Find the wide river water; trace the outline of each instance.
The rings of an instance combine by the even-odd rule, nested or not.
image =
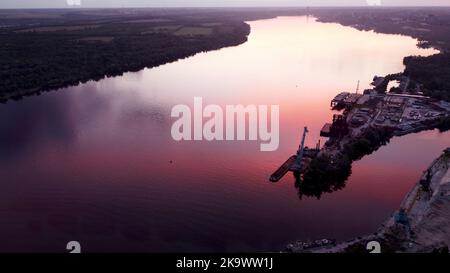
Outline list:
[[[269,183],[268,176],[297,149],[304,125],[310,128],[306,143],[312,147],[319,139],[319,129],[332,119],[329,102],[338,92],[355,90],[359,79],[362,89],[368,87],[373,76],[403,71],[402,59],[407,55],[433,55],[436,50],[416,48],[417,41],[409,37],[360,31],[336,24],[320,23],[305,17],[281,17],[274,19],[249,22],[252,30],[248,42],[238,46],[200,54],[162,66],[44,94],[0,106],[0,251],[65,251],[67,241],[80,241],[83,251],[280,251],[289,241],[328,238],[343,240],[373,232],[398,206],[404,196],[426,167],[450,142],[450,135],[431,131],[393,139],[389,145],[353,165],[353,173],[343,190],[323,195],[320,200],[306,197],[300,199],[290,174],[278,183]],[[260,152],[258,142],[177,142],[171,139],[171,108],[178,103],[192,105],[194,96],[202,96],[205,104],[276,104],[280,106],[280,148],[274,152]]]

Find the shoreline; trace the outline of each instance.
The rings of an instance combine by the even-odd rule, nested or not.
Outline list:
[[[258,10],[248,9],[239,10],[225,9],[220,16],[208,10],[192,10],[192,12],[203,12],[206,18],[199,21],[187,22],[187,26],[191,24],[202,26],[202,20],[208,21],[216,21],[226,27],[233,28],[233,31],[227,31],[221,32],[218,27],[214,27],[213,35],[209,37],[205,36],[195,38],[201,39],[203,43],[187,44],[180,46],[180,40],[176,43],[178,47],[175,51],[164,49],[164,54],[144,60],[136,56],[137,52],[124,50],[130,58],[126,61],[116,56],[118,49],[109,49],[108,58],[112,56],[114,63],[111,67],[103,66],[96,69],[88,68],[92,62],[83,64],[90,71],[74,72],[70,66],[84,66],[77,61],[63,67],[66,71],[61,73],[51,66],[44,68],[57,75],[57,77],[50,76],[40,81],[41,74],[31,78],[23,76],[21,81],[27,83],[11,82],[10,78],[14,79],[15,75],[4,75],[9,82],[4,86],[0,95],[0,103],[6,103],[10,100],[19,100],[23,97],[37,95],[42,92],[55,91],[59,89],[74,86],[90,81],[96,81],[109,77],[119,76],[129,72],[136,72],[145,68],[152,68],[192,56],[198,53],[218,50],[223,48],[241,45],[246,42],[251,30],[246,22],[273,18],[280,16],[304,16],[311,15],[320,22],[327,23],[335,23],[362,31],[369,29],[377,33],[405,35],[418,40],[418,47],[432,47],[439,50],[438,56],[444,56],[448,52],[445,45],[430,40],[421,33],[411,29],[394,27],[388,30],[378,26],[378,22],[372,22],[363,16],[372,9],[360,9],[363,14],[361,18],[352,18],[344,15],[348,9],[339,9],[332,13],[333,9],[325,8],[296,8],[291,10],[276,8],[264,8]],[[159,16],[171,24],[175,24],[180,19],[176,16],[181,16],[181,25],[186,24],[183,14],[179,15],[175,14],[157,15],[158,9],[149,10],[145,9],[135,15],[118,18],[106,17],[101,20],[112,20],[113,24],[130,25],[126,23],[137,19],[141,20],[153,16]],[[21,26],[10,29],[3,29],[2,35],[7,43],[9,38],[20,39],[40,38],[42,34],[38,32],[33,32],[22,34],[15,32],[20,31],[26,26]],[[136,42],[139,47],[143,46],[139,31],[139,25],[133,29],[128,29],[128,43]],[[108,29],[109,35],[113,38],[110,44],[124,38]],[[84,53],[94,50],[88,45],[76,45],[81,48],[79,52]],[[158,47],[147,49],[143,47],[139,51],[151,55],[153,50],[162,50]],[[93,29],[74,32],[81,37],[92,35],[83,32],[93,32]],[[69,26],[82,24],[82,20],[63,22]],[[44,20],[37,25],[54,25],[51,20]],[[149,27],[158,27],[162,22],[155,21],[150,23]],[[23,69],[14,67],[10,70],[15,73]],[[56,39],[62,33],[57,31],[52,37]],[[99,16],[92,18],[93,22],[100,20]],[[101,47],[109,47],[108,43],[104,42]],[[28,69],[26,74],[33,73],[33,69]],[[65,52],[66,59],[72,52]],[[67,41],[63,40],[61,45],[65,45]],[[89,53],[84,59],[89,60]],[[162,39],[172,39],[168,36]],[[409,55],[405,59],[414,57]],[[121,46],[122,41],[116,45]],[[16,20],[11,23],[21,22]],[[72,46],[74,41],[69,41]],[[422,57],[426,60],[430,57]],[[61,59],[57,63],[61,65]],[[115,8],[110,10],[116,12]]]
[[[397,211],[381,224],[379,228],[372,234],[363,236],[337,244],[333,241],[329,239],[327,245],[309,249],[304,248],[304,243],[299,241],[291,243],[287,247],[288,252],[303,253],[307,252],[316,253],[367,253],[368,251],[366,247],[368,243],[374,241],[380,243],[382,252],[411,253],[416,253],[420,252],[425,253],[444,249],[450,246],[450,219],[447,217],[450,216],[450,147],[443,151],[441,155],[431,163],[424,173],[408,193],[406,194]]]
[[[376,151],[382,146],[388,144],[392,138],[428,130],[439,129],[446,132],[450,118],[450,103],[437,100],[417,94],[417,84],[412,88],[408,87],[412,79],[399,73],[393,80],[399,80],[403,86],[401,93],[386,93],[386,87],[380,89],[380,85],[387,86],[386,77],[375,77],[372,84],[375,88],[365,90],[363,94],[343,92],[337,95],[331,102],[330,107],[342,113],[333,115],[333,124],[326,124],[321,131],[321,137],[328,137],[328,140],[306,167],[302,177],[297,178],[298,187],[308,189],[303,194],[320,198],[323,193],[339,190],[344,186],[351,173],[352,163]],[[422,177],[413,189],[406,196],[397,215],[392,216],[373,234],[338,244],[332,239],[317,240],[311,244],[299,241],[289,244],[286,249],[291,252],[365,252],[365,245],[371,241],[382,242],[388,251],[396,252],[400,249],[406,249],[405,244],[398,235],[398,221],[393,222],[393,218],[403,217],[404,225],[411,231],[409,222],[417,222],[415,218],[424,216],[413,215],[411,221],[403,213],[408,214],[414,206],[419,186],[425,189],[424,182],[432,194],[440,191],[439,183],[431,183],[442,177],[433,170],[437,164],[445,164],[447,172],[450,165],[450,148],[447,148],[441,156],[433,162],[427,170],[428,177]],[[450,244],[450,237],[445,240],[445,244]],[[421,243],[421,249],[425,248],[425,243]],[[450,197],[448,209],[450,217]],[[450,181],[450,170],[448,176]]]
[[[416,85],[412,88],[405,84],[402,93],[386,93],[386,89],[380,90],[376,83],[380,78],[384,81],[384,77],[374,77],[374,88],[365,90],[363,94],[343,92],[339,94],[332,100],[330,105],[333,110],[340,112],[333,115],[332,123],[325,124],[321,130],[320,135],[329,139],[313,158],[306,163],[296,182],[303,195],[320,198],[322,194],[336,191],[342,189],[351,173],[352,163],[376,151],[382,146],[387,145],[393,137],[397,137],[428,130],[438,129],[442,132],[447,131],[450,123],[450,103],[433,99],[422,95],[412,95],[417,89]],[[410,78],[400,75],[404,82],[411,83]]]

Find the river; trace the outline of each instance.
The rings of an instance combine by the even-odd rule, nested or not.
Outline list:
[[[78,240],[84,252],[119,251],[165,252],[182,251],[279,251],[290,241],[324,238],[343,240],[373,232],[399,205],[403,197],[428,165],[450,142],[450,135],[431,131],[393,139],[389,145],[353,165],[353,173],[343,190],[323,195],[321,199],[307,198],[299,199],[292,176],[287,176],[277,184],[268,182],[269,175],[297,149],[304,125],[310,128],[306,143],[312,147],[319,139],[319,131],[323,124],[331,120],[330,100],[340,91],[354,91],[359,80],[362,89],[368,87],[373,76],[403,71],[402,59],[407,55],[433,55],[436,50],[416,48],[417,40],[404,36],[379,34],[328,23],[321,23],[306,17],[280,17],[275,19],[249,22],[252,30],[248,42],[238,46],[205,53],[154,68],[60,90],[0,105],[0,251],[41,252],[64,252],[67,241]],[[280,148],[274,152],[259,152],[259,143],[242,141],[214,142],[176,142],[171,137],[171,108],[177,104],[192,104],[194,96],[202,96],[205,104],[275,104],[280,106]]]

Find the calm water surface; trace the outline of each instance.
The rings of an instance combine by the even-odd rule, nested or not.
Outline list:
[[[0,251],[64,251],[67,241],[80,240],[84,251],[276,251],[284,248],[287,242],[298,239],[306,240],[326,237],[344,240],[371,232],[394,211],[407,191],[427,166],[450,142],[449,135],[430,131],[395,139],[377,152],[354,164],[353,173],[344,190],[323,196],[320,200],[308,198],[299,199],[292,177],[288,176],[276,184],[268,182],[269,175],[297,149],[303,126],[309,126],[308,145],[312,146],[318,141],[319,129],[333,117],[328,104],[337,92],[355,90],[358,79],[365,88],[373,77],[403,70],[402,57],[410,55],[431,55],[435,50],[417,49],[415,40],[408,37],[364,32],[334,24],[319,23],[305,17],[283,17],[275,19],[250,22],[252,31],[248,42],[239,46],[201,54],[163,66],[45,94],[0,106]],[[281,143],[278,152],[261,153],[257,142],[174,142],[170,135],[172,106],[182,103],[191,105],[195,96],[202,96],[205,104],[280,104]]]

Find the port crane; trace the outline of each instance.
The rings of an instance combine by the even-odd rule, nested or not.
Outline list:
[[[302,139],[301,143],[297,152],[297,156],[295,162],[291,168],[292,171],[294,171],[294,173],[300,173],[302,166],[302,161],[304,153],[305,148],[304,146],[307,133],[309,132],[307,127],[304,127],[304,130]]]
[[[296,177],[299,176],[303,166],[302,161],[303,158],[306,153],[305,142],[306,136],[308,132],[309,132],[307,127],[304,127],[304,131],[302,140],[296,155],[291,156],[288,160],[277,169],[270,177],[270,181],[273,182],[278,182],[284,175],[290,171],[293,172]],[[316,146],[316,151],[318,151],[320,147],[320,143]],[[308,150],[309,153],[312,150]]]

